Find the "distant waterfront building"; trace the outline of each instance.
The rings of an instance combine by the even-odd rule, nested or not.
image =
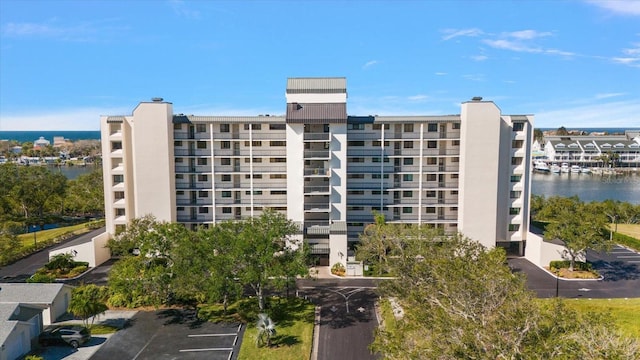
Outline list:
[[[404,116],[347,116],[346,78],[290,78],[287,82],[285,115],[231,116],[174,114],[172,104],[160,98],[140,103],[130,115],[102,116],[100,121],[103,155],[106,231],[111,237],[135,218],[151,213],[160,221],[178,222],[192,228],[259,215],[267,208],[275,209],[300,225],[299,239],[304,239],[324,264],[346,263],[365,225],[373,221],[372,211],[381,212],[390,223],[427,224],[450,233],[459,231],[489,247],[500,246],[515,254],[524,254],[528,231],[533,115],[503,115],[495,103],[477,98],[464,102],[459,115]]]
[[[41,136],[39,139],[34,141],[33,143],[34,149],[39,149],[44,148],[50,145],[50,141]]]
[[[584,166],[607,166],[603,162],[603,155],[614,154],[617,161],[616,166],[633,168],[640,167],[640,135],[638,131],[628,131],[622,135],[578,135],[556,136],[545,136],[545,144],[544,149],[546,157],[549,161],[562,162]]]

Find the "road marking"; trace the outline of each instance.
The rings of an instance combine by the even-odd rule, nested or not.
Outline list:
[[[227,336],[235,336],[238,334],[234,333],[229,333],[227,334],[196,334],[188,335],[188,337],[210,337]]]
[[[640,259],[640,255],[636,255],[632,256],[617,256],[617,258],[636,258]]]
[[[196,352],[215,351],[231,351],[234,349],[232,348],[203,348],[199,349],[180,349],[179,352]]]
[[[579,291],[586,292],[591,291],[591,289],[585,288],[581,288],[577,290]]]
[[[366,311],[363,307],[359,307],[357,310],[358,312],[363,313]]]

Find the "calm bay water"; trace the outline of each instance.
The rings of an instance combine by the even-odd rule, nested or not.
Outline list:
[[[624,176],[614,176],[587,174],[544,174],[534,173],[532,176],[532,194],[548,197],[553,196],[572,196],[577,195],[582,201],[603,201],[608,199],[628,202],[634,204],[640,204],[640,174],[635,174]]]
[[[49,166],[49,170],[53,172],[59,172],[66,176],[70,180],[76,179],[77,177],[81,175],[90,173],[99,167],[92,165],[88,165],[86,166],[60,166],[62,167]]]

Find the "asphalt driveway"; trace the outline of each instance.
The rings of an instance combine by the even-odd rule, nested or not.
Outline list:
[[[238,324],[217,324],[199,321],[195,316],[195,312],[183,310],[170,309],[150,312],[140,312],[131,319],[128,326],[118,332],[90,358],[94,360],[129,359],[133,360],[154,359],[189,359],[226,360],[237,359],[238,353],[245,327]]]

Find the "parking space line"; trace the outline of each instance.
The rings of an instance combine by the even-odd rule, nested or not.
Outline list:
[[[617,258],[635,258],[640,259],[640,255],[635,255],[631,256],[617,256]]]
[[[231,336],[235,336],[238,334],[236,333],[227,333],[225,334],[196,334],[188,335],[188,337],[214,337]]]
[[[235,336],[233,344],[233,347],[235,347],[237,342],[238,336]]]
[[[183,352],[195,352],[214,351],[231,351],[234,349],[232,348],[202,348],[200,349],[181,349],[178,351]]]

